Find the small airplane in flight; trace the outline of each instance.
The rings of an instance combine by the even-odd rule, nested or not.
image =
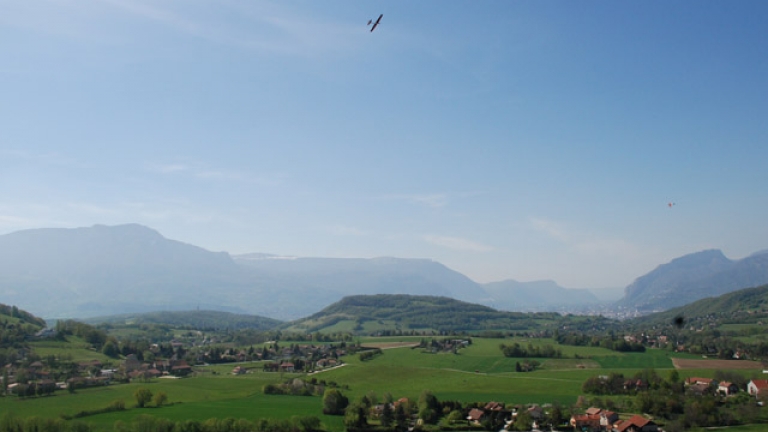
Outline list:
[[[367,25],[371,25],[372,22],[373,24],[373,25],[370,31],[373,32],[373,31],[379,24],[383,16],[383,14],[380,14],[380,15],[374,24],[373,20],[369,20]]]

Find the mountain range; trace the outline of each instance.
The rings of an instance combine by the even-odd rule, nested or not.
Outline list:
[[[619,306],[635,308],[646,312],[663,310],[684,305],[703,298],[719,296],[723,294],[768,283],[768,251],[761,251],[739,260],[730,260],[719,250],[706,250],[680,257],[658,267],[647,274],[638,278],[625,289],[625,296],[618,302]]]
[[[225,252],[215,252],[166,238],[156,231],[139,224],[68,229],[56,228],[25,230],[0,236],[0,302],[17,305],[47,318],[82,318],[134,312],[205,309],[252,314],[285,320],[308,316],[346,296],[372,294],[403,294],[441,296],[510,311],[572,310],[602,303],[595,290],[562,288],[553,281],[520,282],[512,280],[481,284],[433,260],[392,258],[354,259],[282,257],[266,254],[229,255]],[[618,305],[652,310],[662,304],[670,307],[728,291],[768,283],[768,253],[757,254],[739,261],[728,260],[718,251],[704,251],[676,259],[639,278],[627,288]]]

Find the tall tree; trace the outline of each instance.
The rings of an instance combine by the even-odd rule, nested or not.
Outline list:
[[[405,408],[405,404],[399,403],[395,409],[394,417],[396,425],[398,430],[405,430],[408,425],[408,414]]]
[[[166,393],[162,391],[159,391],[154,397],[154,402],[155,406],[160,407],[166,403],[167,403],[168,399],[168,397]]]
[[[391,403],[385,402],[383,405],[383,407],[380,421],[382,426],[387,427],[387,428],[391,426],[394,420],[394,414]]]
[[[142,408],[148,403],[152,400],[152,393],[149,389],[143,388],[139,388],[134,392],[134,396],[136,399],[138,408]]]
[[[347,429],[361,429],[367,427],[367,414],[368,408],[363,403],[358,401],[348,405],[345,411],[344,423]]]
[[[329,415],[342,415],[349,403],[348,398],[341,393],[338,389],[326,389],[323,398],[323,413]]]

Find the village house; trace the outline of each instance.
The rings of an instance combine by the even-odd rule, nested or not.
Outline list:
[[[643,390],[647,389],[647,383],[640,379],[636,379],[638,380],[626,380],[623,384],[624,391],[625,390]]]
[[[570,425],[576,430],[584,430],[597,431],[601,430],[600,425],[600,419],[599,415],[592,414],[592,415],[584,413],[586,414],[575,414],[571,417],[570,421]]]
[[[132,371],[136,370],[141,369],[141,363],[135,354],[129,354],[125,359],[123,363],[124,368],[127,374]]]
[[[184,360],[177,360],[172,362],[170,373],[175,376],[183,377],[189,375],[192,371],[192,367]]]
[[[618,432],[655,432],[659,431],[658,425],[654,422],[642,416],[638,415],[634,415],[629,419],[621,422],[614,428]]]
[[[580,430],[586,429],[596,431],[608,431],[612,430],[614,425],[619,421],[619,417],[617,413],[599,408],[591,407],[586,410],[584,414],[572,416],[570,422],[571,426]]]
[[[768,380],[751,380],[747,386],[747,390],[749,394],[758,398],[766,396],[768,393]]]
[[[504,410],[504,405],[494,401],[490,401],[492,402],[489,402],[485,405],[484,410],[489,411],[494,411],[499,412]]]
[[[103,377],[92,378],[90,377],[75,377],[66,380],[67,385],[71,385],[78,389],[82,388],[107,385],[110,383],[110,379]]]
[[[687,391],[691,394],[697,396],[707,395],[713,393],[713,389],[711,385],[703,383],[697,383],[688,386]]]
[[[536,405],[535,405],[528,407],[527,411],[531,418],[535,420],[539,420],[541,419],[543,414],[543,410],[540,406]]]
[[[471,423],[478,425],[482,419],[485,415],[485,413],[482,409],[472,408],[467,416],[467,420]]]
[[[718,388],[718,392],[724,395],[732,395],[738,393],[739,389],[737,385],[733,383],[726,381],[724,381],[719,383]]]
[[[709,378],[693,377],[689,377],[688,379],[687,377],[685,384],[690,386],[691,385],[701,384],[708,385],[706,386],[712,385],[713,379]]]
[[[379,404],[375,405],[371,408],[370,413],[371,418],[376,419],[380,419],[383,414],[384,410],[385,404]],[[389,407],[392,413],[393,411],[394,413],[394,404],[390,403],[389,402]]]

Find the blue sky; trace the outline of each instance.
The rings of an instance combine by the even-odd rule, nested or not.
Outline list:
[[[212,250],[234,253],[261,252],[295,256],[431,258],[478,281],[552,279],[567,287],[620,287],[676,256],[716,247],[735,260],[768,247],[768,3],[762,1],[492,2],[397,1],[375,2],[331,1],[253,1],[43,0],[0,2],[0,235],[22,229],[141,223],[168,237]],[[377,31],[370,33],[365,22],[384,13]]]

